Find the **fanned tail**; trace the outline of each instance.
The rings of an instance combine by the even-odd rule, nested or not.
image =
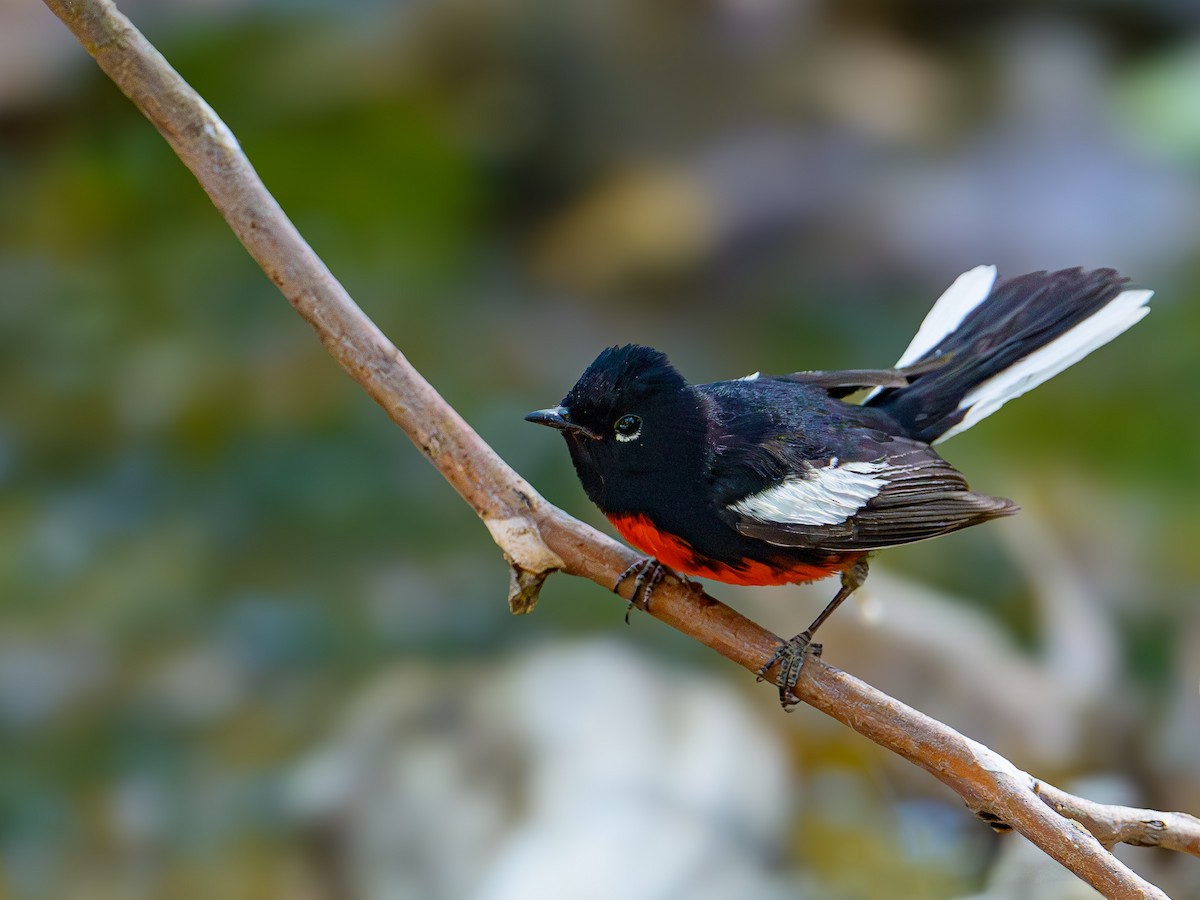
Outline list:
[[[1148,313],[1152,290],[1124,290],[1128,280],[1111,269],[1036,272],[996,282],[996,269],[983,265],[960,276],[932,308],[895,368],[929,366],[906,386],[881,388],[869,396],[864,404],[885,410],[916,439],[933,444],[967,429],[1008,402],[1044,382],[1127,330]]]

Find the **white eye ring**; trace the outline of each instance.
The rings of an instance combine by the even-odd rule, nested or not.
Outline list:
[[[637,439],[640,435],[642,424],[640,417],[632,415],[624,415],[619,418],[614,425],[614,436],[618,441],[627,442]]]

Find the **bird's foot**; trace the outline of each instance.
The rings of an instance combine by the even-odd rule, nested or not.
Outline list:
[[[642,609],[648,610],[651,596],[654,590],[664,578],[668,570],[654,558],[648,556],[641,558],[629,566],[617,579],[613,587],[613,592],[619,592],[620,585],[631,576],[635,576],[634,588],[627,605],[624,622],[629,625],[631,611],[641,596]]]
[[[780,667],[775,683],[778,687],[781,706],[788,711],[799,702],[799,698],[793,693],[805,660],[809,654],[819,658],[823,649],[822,644],[812,642],[812,629],[808,629],[780,644],[773,655],[757,672],[758,681],[764,680],[769,669],[778,662]]]

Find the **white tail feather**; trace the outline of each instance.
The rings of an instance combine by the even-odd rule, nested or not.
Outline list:
[[[968,429],[1000,408],[1007,402],[1027,392],[1085,357],[1094,350],[1109,342],[1141,320],[1150,311],[1147,305],[1154,292],[1147,290],[1132,290],[1123,292],[1091,316],[1055,339],[969,391],[963,398],[958,409],[967,411],[961,421],[936,439],[935,444]]]
[[[989,296],[997,275],[995,265],[981,265],[962,274],[946,289],[926,315],[912,341],[896,363],[894,368],[900,368],[914,362],[931,350],[956,330],[966,316]],[[883,389],[876,388],[861,401],[866,403]]]
[[[997,275],[996,266],[981,265],[959,276],[939,298],[927,314],[916,334],[895,365],[900,368],[915,362],[956,330],[966,316],[989,296]]]

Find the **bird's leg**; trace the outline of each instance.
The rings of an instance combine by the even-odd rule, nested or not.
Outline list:
[[[635,576],[634,589],[628,602],[625,615],[625,623],[629,624],[629,614],[641,594],[643,608],[648,610],[651,594],[666,575],[667,569],[653,557],[647,556],[639,559],[629,566],[617,579],[613,588],[613,592],[619,592],[620,585],[631,576]]]
[[[780,645],[774,654],[757,672],[759,680],[765,678],[767,671],[777,663],[781,664],[776,683],[779,688],[781,705],[787,710],[797,702],[792,693],[807,655],[820,656],[823,645],[811,642],[815,632],[850,595],[862,585],[868,575],[868,565],[865,555],[841,574],[841,586],[838,592],[807,629]]]

